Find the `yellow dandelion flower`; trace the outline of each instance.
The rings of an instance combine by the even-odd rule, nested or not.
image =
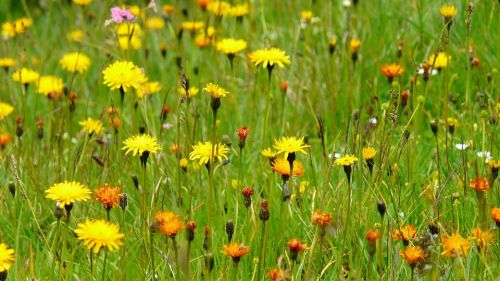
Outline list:
[[[267,49],[262,49],[251,52],[248,56],[249,60],[257,66],[261,63],[264,68],[268,67],[271,68],[276,64],[283,68],[285,64],[290,64],[290,59],[288,55],[282,50],[277,48],[269,48]]]
[[[87,71],[91,63],[90,58],[86,55],[82,53],[78,52],[73,52],[65,54],[60,60],[59,63],[63,69],[67,71],[72,73],[77,72],[81,74]]]
[[[73,31],[72,31],[68,33],[67,37],[68,39],[73,41],[78,42],[82,41],[84,34],[82,30],[78,29]]]
[[[12,58],[8,57],[0,57],[0,67],[4,68],[5,69],[16,66],[16,60]]]
[[[313,16],[313,12],[309,10],[305,10],[301,11],[300,15],[301,19],[307,22],[311,21],[311,20]]]
[[[37,88],[36,89],[37,93],[43,94],[44,96],[48,96],[49,94],[57,96],[61,96],[63,92],[64,84],[63,80],[61,78],[54,76],[49,75],[47,76],[41,76],[37,84]]]
[[[39,78],[40,77],[39,73],[33,70],[22,67],[21,70],[14,71],[12,75],[13,80],[20,83],[25,84],[36,82]]]
[[[2,35],[4,38],[15,37],[20,34],[24,33],[32,24],[32,20],[29,18],[24,17],[11,22],[6,22],[2,24]]]
[[[8,116],[14,111],[14,107],[6,103],[0,102],[0,121],[5,119]]]
[[[189,88],[189,93],[187,93],[185,89],[183,87],[179,87],[178,90],[179,94],[181,94],[181,96],[190,98],[198,94],[199,93],[199,89],[198,88],[193,86]]]
[[[280,140],[276,139],[275,138],[273,147],[276,149],[278,154],[284,153],[284,158],[286,159],[290,153],[293,153],[300,152],[304,154],[308,154],[306,150],[303,149],[307,148],[311,147],[310,146],[304,143],[304,137],[296,138],[298,137],[282,137]]]
[[[457,9],[455,6],[451,5],[444,5],[440,7],[440,13],[444,18],[449,19],[453,18],[457,13]]]
[[[249,14],[249,8],[248,3],[244,3],[244,4],[232,6],[229,10],[228,13],[229,16],[240,18]]]
[[[195,160],[199,161],[199,165],[203,165],[208,163],[217,160],[221,162],[224,159],[228,159],[227,155],[230,151],[225,144],[219,143],[214,145],[209,141],[203,143],[198,141],[198,144],[192,146],[193,150],[189,155],[189,159],[194,161]],[[213,158],[212,160],[212,149],[213,151]]]
[[[287,159],[285,158],[279,158],[273,162],[272,169],[278,173],[284,176],[290,177],[290,165]],[[295,176],[303,176],[304,174],[304,168],[301,162],[297,161],[293,161],[293,170],[292,175]]]
[[[224,1],[213,1],[208,4],[206,9],[215,15],[220,16],[228,15],[231,9],[231,5],[228,3]]]
[[[267,148],[261,151],[261,155],[268,158],[275,158],[277,156],[278,152],[274,151],[270,148]]]
[[[147,134],[135,135],[137,136],[130,137],[123,142],[124,146],[121,150],[126,150],[125,154],[132,152],[133,156],[142,156],[144,152],[155,154],[162,148],[158,143],[155,137]]]
[[[145,23],[146,28],[152,29],[155,30],[159,30],[165,27],[165,22],[163,18],[161,17],[156,16],[154,17],[148,18]]]
[[[83,128],[83,129],[86,133],[90,135],[94,134],[98,135],[99,134],[103,131],[103,125],[101,121],[89,117],[85,120],[79,122],[79,123]]]
[[[127,92],[129,88],[139,89],[142,83],[146,82],[146,78],[144,74],[141,69],[129,61],[117,61],[109,66],[102,72],[103,74],[104,84],[108,86],[112,90],[116,89],[120,89],[124,92]]]
[[[222,97],[226,97],[229,93],[228,91],[221,87],[217,85],[212,83],[208,83],[203,90],[204,91],[210,94],[211,97],[215,99],[219,99]]]
[[[130,37],[124,36],[119,36],[118,41],[118,46],[121,50],[136,49],[140,49],[142,46],[142,42],[140,38],[141,37],[135,36]]]
[[[453,235],[449,236],[445,236],[442,238],[442,242],[444,250],[441,254],[442,255],[449,258],[455,258],[459,256],[463,257],[467,256],[468,253],[470,248],[470,244],[469,239],[466,239],[462,237],[459,233],[454,233]]]
[[[45,189],[46,198],[51,199],[59,203],[61,208],[79,201],[86,201],[90,199],[91,191],[85,186],[78,182],[74,181],[63,181],[65,182],[55,184],[46,190]]]
[[[247,43],[245,40],[239,39],[230,38],[226,38],[221,40],[216,44],[216,49],[221,52],[227,55],[233,55],[247,48]]]
[[[358,161],[358,158],[354,156],[352,156],[348,154],[345,155],[337,159],[336,159],[334,163],[338,166],[351,166],[356,162]]]
[[[78,240],[81,240],[85,246],[95,254],[99,252],[101,248],[106,247],[109,251],[114,251],[118,250],[123,243],[122,241],[125,235],[120,232],[118,225],[108,222],[104,220],[100,220],[90,221],[87,219],[85,223],[80,223],[75,231]]]
[[[353,54],[358,52],[358,51],[360,47],[361,43],[362,42],[358,39],[355,38],[351,40],[349,46],[351,53],[353,53]]]
[[[371,147],[366,147],[362,149],[362,154],[364,159],[366,160],[373,159],[376,154],[376,152],[375,148]]]
[[[201,21],[186,21],[181,23],[181,29],[193,32],[194,31],[201,29],[204,27],[204,23]]]
[[[474,228],[472,231],[473,237],[476,241],[476,244],[479,249],[482,250],[486,249],[495,239],[494,235],[491,231],[487,230],[482,231],[480,228]]]
[[[431,54],[428,60],[432,66],[432,64],[434,64],[434,68],[439,69],[441,69],[447,67],[451,59],[451,56],[443,52],[439,52],[436,57],[434,54]]]
[[[140,85],[140,86],[137,90],[137,96],[140,98],[144,97],[142,96],[152,95],[157,93],[161,91],[162,88],[159,82],[147,82]]]
[[[88,4],[92,3],[93,0],[72,0],[73,3],[76,4],[83,6],[90,5]]]
[[[5,244],[4,243],[0,243],[0,273],[7,271],[12,267],[14,260],[14,250],[10,248]]]

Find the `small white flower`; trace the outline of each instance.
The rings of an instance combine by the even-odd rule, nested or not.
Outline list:
[[[478,159],[479,158],[483,158],[485,159],[485,163],[487,163],[492,159],[491,152],[487,151],[479,151],[481,152],[477,152]]]
[[[343,6],[346,7],[350,7],[352,3],[350,0],[344,0],[343,2]]]
[[[456,149],[461,150],[466,150],[469,146],[469,144],[463,143],[458,143],[460,144],[456,144],[455,147]]]
[[[400,218],[404,218],[405,216],[404,212],[402,211],[400,211],[399,214]]]
[[[369,119],[369,123],[371,124],[375,124],[373,125],[377,124],[377,118],[373,117]]]
[[[430,69],[430,74],[433,76],[437,74],[439,72],[435,69]],[[423,68],[419,68],[418,70],[418,74],[421,75],[423,75],[425,71],[424,70]]]
[[[174,127],[174,125],[170,123],[166,123],[161,126],[165,129],[170,129]]]

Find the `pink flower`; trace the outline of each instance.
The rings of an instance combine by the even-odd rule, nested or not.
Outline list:
[[[134,20],[135,16],[127,9],[122,9],[118,7],[114,7],[110,9],[111,13],[111,19],[106,20],[105,22],[105,26],[106,26],[113,22],[116,23],[129,22]]]

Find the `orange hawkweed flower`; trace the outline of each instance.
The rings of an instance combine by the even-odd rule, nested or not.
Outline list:
[[[288,271],[282,269],[274,268],[272,270],[268,272],[268,278],[274,281],[289,280]]]
[[[483,231],[479,228],[475,228],[471,231],[476,241],[477,248],[480,250],[483,250],[487,248],[491,243],[494,239],[494,236],[492,232],[488,230]]]
[[[490,215],[491,217],[496,223],[498,226],[500,223],[500,208],[494,207],[491,210]]]
[[[168,211],[162,211],[157,213],[155,218],[157,227],[160,232],[172,238],[174,238],[177,233],[184,227],[184,223],[183,222],[177,215],[172,212]]]
[[[113,187],[106,183],[105,185],[96,190],[96,200],[100,202],[103,205],[106,210],[109,210],[119,205],[120,203],[120,199],[123,198],[123,194],[119,192],[121,191],[119,186]]]
[[[383,65],[380,69],[380,70],[387,78],[389,83],[392,83],[394,77],[401,76],[404,72],[404,68],[397,64],[391,64],[387,65]]]
[[[401,239],[405,245],[406,246],[407,245],[409,240],[413,240],[414,239],[416,235],[416,231],[414,226],[412,225],[406,225],[398,229],[394,229],[394,230],[391,236],[394,239]]]
[[[366,231],[365,237],[368,241],[373,243],[381,237],[381,234],[379,230],[373,230],[371,229]]]
[[[332,218],[330,214],[324,213],[323,213],[320,211],[317,210],[313,212],[312,217],[312,223],[315,225],[325,227],[330,223]]]
[[[250,249],[242,244],[243,243],[230,243],[228,244],[223,246],[223,253],[228,256],[232,258],[234,262],[239,262],[240,258],[250,252]]]
[[[276,160],[273,163],[272,169],[283,176],[288,177],[290,177],[290,165],[288,161],[284,158],[280,158]],[[298,161],[293,161],[293,170],[292,175],[295,176],[303,176],[304,174],[304,168],[302,163]]]
[[[409,266],[413,268],[417,263],[424,260],[425,256],[425,252],[420,247],[416,246],[407,246],[404,250],[400,252],[400,256],[407,262]]]
[[[307,248],[307,245],[302,243],[301,242],[298,238],[293,238],[288,241],[288,245],[289,249],[293,256],[293,253],[297,254],[297,253],[302,251]]]
[[[478,191],[485,191],[489,190],[490,186],[487,179],[481,178],[477,178],[470,180],[470,187],[475,190]]]
[[[3,133],[5,134],[0,134],[0,147],[1,149],[5,148],[6,144],[8,144],[12,139],[11,135],[7,134]]]
[[[446,236],[442,238],[442,242],[444,250],[441,254],[442,255],[449,258],[454,258],[459,256],[466,257],[470,248],[470,244],[469,240],[464,238],[458,233],[454,233],[454,234],[450,236]]]

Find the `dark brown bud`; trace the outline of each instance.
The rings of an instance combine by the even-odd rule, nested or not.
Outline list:
[[[384,217],[386,210],[386,205],[384,201],[380,200],[379,199],[377,203],[377,207],[379,214],[382,216],[380,217]]]
[[[229,243],[232,239],[234,232],[234,224],[232,220],[228,220],[225,225],[225,230],[228,237],[228,238]]]
[[[269,211],[269,204],[267,200],[265,199],[263,199],[261,203],[261,207],[259,215],[260,220],[264,221],[264,222],[268,220],[270,216]]]

